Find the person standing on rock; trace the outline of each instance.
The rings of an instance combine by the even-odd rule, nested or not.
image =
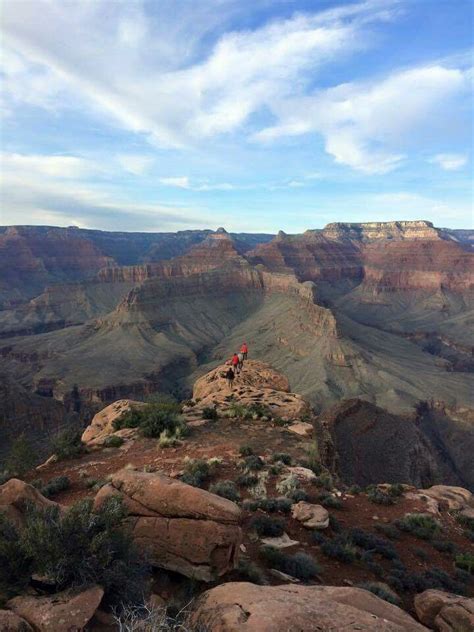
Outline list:
[[[231,361],[232,367],[236,375],[237,374],[238,374],[240,370],[239,365],[239,359],[237,353],[234,353]]]
[[[239,360],[239,365],[238,363],[239,371],[239,372],[241,371],[243,367],[244,357],[243,353],[241,352],[240,351],[237,355]]]
[[[240,352],[242,353],[244,361],[245,360],[247,359],[248,350],[248,347],[246,342],[244,342],[241,347]]]
[[[232,390],[233,385],[233,381],[235,376],[234,369],[233,371],[232,367],[229,367],[225,375],[229,388]]]

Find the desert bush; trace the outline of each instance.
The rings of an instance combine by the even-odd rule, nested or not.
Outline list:
[[[237,570],[242,580],[250,581],[252,583],[260,585],[265,585],[267,582],[263,570],[253,562],[247,558],[240,558],[239,561]]]
[[[122,446],[124,442],[123,438],[117,435],[111,435],[107,437],[106,437],[103,444],[105,448],[106,447],[117,448]]]
[[[457,548],[456,544],[452,542],[447,540],[438,539],[436,540],[432,540],[431,544],[437,551],[451,554],[455,552]]]
[[[185,608],[180,610],[174,615],[170,612],[171,608],[156,608],[145,604],[137,605],[128,605],[122,604],[112,612],[114,612],[115,629],[119,632],[209,632],[209,628],[200,626],[197,628],[191,625],[189,621],[189,613]]]
[[[349,533],[352,543],[365,550],[372,551],[380,555],[386,559],[392,560],[398,557],[397,551],[396,550],[392,543],[369,532],[358,528],[352,528]]]
[[[329,517],[329,527],[336,533],[338,533],[342,531],[342,529],[341,525],[337,519],[334,515],[330,514]]]
[[[358,584],[357,583],[357,587],[364,589],[372,593],[378,597],[394,605],[399,606],[400,604],[400,599],[393,593],[383,588],[380,584],[372,582],[366,582]]]
[[[223,480],[218,482],[211,485],[209,489],[210,492],[222,497],[230,500],[236,502],[240,501],[240,494],[236,485],[233,481],[229,480]]]
[[[215,406],[213,407],[204,407],[202,411],[202,417],[205,419],[213,421],[217,421],[219,416],[216,408]]]
[[[312,543],[318,545],[320,545],[327,541],[328,538],[321,531],[317,530],[313,530],[311,533],[310,538]]]
[[[367,569],[371,572],[376,576],[382,578],[385,573],[383,566],[376,561],[374,551],[370,550],[365,550],[360,554],[360,559],[361,563],[365,565]]]
[[[37,461],[36,454],[26,435],[22,434],[13,441],[5,465],[6,465],[5,478],[7,480],[13,476],[17,477],[21,477],[34,467]]]
[[[85,447],[81,440],[81,433],[73,428],[68,428],[57,434],[52,441],[52,450],[59,460],[74,458],[84,453]]]
[[[427,589],[438,589],[443,590],[457,594],[465,594],[466,590],[464,583],[459,581],[451,576],[443,570],[436,567],[426,570],[423,576]]]
[[[427,514],[407,514],[406,516],[395,521],[397,528],[405,532],[407,532],[423,540],[430,540],[440,532],[441,528],[439,523],[431,516]]]
[[[274,425],[278,427],[283,427],[288,426],[290,422],[287,420],[280,417],[276,417],[272,419]]]
[[[234,401],[232,401],[229,406],[226,412],[226,416],[230,418],[238,418],[245,419],[250,417],[247,407]]]
[[[395,484],[391,484],[388,489],[388,494],[393,497],[395,498],[400,497],[403,495],[404,491],[403,485],[401,483],[397,483]]]
[[[417,547],[412,550],[413,554],[420,559],[420,560],[425,561],[429,560],[430,556],[429,555],[424,549]]]
[[[309,496],[307,492],[303,489],[295,489],[290,493],[288,497],[293,503],[297,503],[301,501],[307,501],[309,500]]]
[[[20,533],[18,529],[6,516],[3,512],[0,512],[0,594],[10,597],[22,591],[28,584],[33,568],[33,560],[22,547]]]
[[[258,456],[253,454],[244,458],[241,463],[241,468],[248,472],[262,470],[264,467],[264,463],[262,459]]]
[[[138,409],[132,409],[113,422],[114,429],[118,430],[122,428],[139,428],[141,434],[148,438],[158,438],[163,431],[167,431],[170,435],[175,435],[179,431],[183,437],[187,431],[187,427],[180,414],[181,406],[175,402],[160,401],[155,403],[150,403],[146,407]]]
[[[456,521],[462,526],[468,529],[469,530],[473,530],[474,532],[474,518],[469,517],[464,515],[458,512],[455,516]]]
[[[280,461],[277,462],[272,464],[269,468],[269,473],[276,476],[279,475],[286,469],[284,464]]]
[[[243,508],[249,511],[254,511],[261,510],[270,513],[276,513],[278,512],[288,514],[291,510],[292,505],[291,500],[285,497],[279,498],[264,498],[252,500],[245,500],[243,504]]]
[[[316,438],[311,444],[307,450],[306,466],[313,471],[316,475],[320,475],[322,471],[321,457],[320,456],[319,448]]]
[[[272,417],[271,409],[267,405],[259,403],[258,401],[247,406],[246,417],[256,419],[264,418],[271,419]]]
[[[266,561],[270,567],[281,571],[303,581],[307,581],[317,576],[321,570],[315,559],[311,556],[303,552],[299,552],[292,555],[286,554],[272,547],[262,547],[261,552],[262,556]]]
[[[249,445],[243,445],[239,447],[239,453],[241,457],[245,457],[250,456],[254,454],[254,452],[251,446]]]
[[[283,535],[285,526],[283,521],[263,514],[261,515],[257,515],[252,518],[249,524],[249,528],[255,531],[261,537],[278,537]]]
[[[274,463],[280,462],[284,464],[289,466],[292,462],[292,456],[287,453],[274,453],[271,458],[271,462]]]
[[[392,524],[376,524],[375,529],[390,539],[395,540],[400,539],[400,533],[396,526]]]
[[[469,552],[464,552],[456,555],[454,559],[456,567],[469,573],[472,574],[474,573],[474,554]]]
[[[395,503],[394,497],[387,493],[376,487],[370,487],[367,491],[367,497],[369,501],[375,504],[386,505],[391,505]]]
[[[316,478],[313,482],[314,485],[318,486],[330,491],[334,488],[334,481],[332,475],[328,472],[322,471]]]
[[[71,485],[70,479],[66,476],[60,476],[51,479],[44,485],[39,488],[41,493],[46,497],[50,498],[61,492],[69,489]]]
[[[361,492],[362,494],[362,488],[358,485],[353,485],[348,488],[348,493],[352,495],[359,495]]]
[[[258,478],[256,475],[248,473],[244,473],[244,474],[239,475],[236,480],[237,485],[247,488],[255,486],[258,482]]]
[[[323,497],[319,499],[320,504],[324,507],[328,509],[342,509],[343,505],[342,501],[338,498],[334,496],[330,495],[324,495]]]
[[[321,551],[327,556],[338,560],[344,563],[349,564],[353,563],[357,558],[357,550],[349,538],[344,535],[340,535],[331,540],[328,540],[321,545]]]
[[[291,497],[301,486],[299,479],[293,474],[289,474],[289,475],[285,477],[276,484],[276,490],[281,494],[287,497]]]
[[[200,459],[190,459],[185,462],[184,472],[180,480],[190,485],[197,487],[202,487],[211,478],[212,472],[212,468],[207,461]]]

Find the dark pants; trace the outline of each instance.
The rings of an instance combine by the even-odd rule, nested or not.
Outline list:
[[[243,357],[245,361],[247,358],[247,353],[249,352],[243,352]]]

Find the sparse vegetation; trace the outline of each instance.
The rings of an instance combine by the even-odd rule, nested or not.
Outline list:
[[[390,494],[382,490],[375,486],[372,486],[367,489],[367,497],[369,501],[375,504],[386,505],[386,506],[391,505],[395,503],[394,497]]]
[[[455,566],[469,573],[470,574],[474,574],[474,554],[469,552],[465,552],[455,555]]]
[[[279,512],[287,514],[291,511],[292,501],[284,496],[280,498],[268,498],[245,500],[243,504],[243,508],[248,511],[254,511],[261,510],[270,513],[275,513]]]
[[[159,401],[157,402],[148,404],[146,407],[138,409],[132,409],[114,421],[113,425],[115,430],[123,428],[139,428],[140,433],[145,437],[150,438],[159,438],[162,433],[166,431],[170,437],[180,438],[187,434],[187,427],[183,419],[180,414],[181,408],[178,403],[171,401]]]
[[[237,485],[247,488],[249,488],[255,486],[258,482],[258,478],[256,475],[248,473],[244,473],[240,475],[239,475],[236,480]]]
[[[211,485],[209,489],[210,492],[232,501],[237,502],[240,500],[240,494],[236,485],[233,481],[229,480],[223,480],[218,482]]]
[[[261,552],[262,556],[266,561],[269,566],[303,581],[307,581],[317,576],[320,572],[320,568],[315,559],[311,556],[303,552],[299,552],[292,555],[286,554],[272,547],[262,547]]]
[[[264,463],[262,459],[256,455],[252,454],[247,456],[242,460],[241,465],[242,469],[248,472],[257,471],[264,469]]]
[[[344,563],[349,564],[353,563],[357,558],[357,550],[350,539],[343,535],[339,535],[330,541],[329,539],[321,545],[321,551],[327,556],[338,560]]]
[[[113,434],[105,438],[104,443],[103,442],[104,447],[117,448],[122,446],[125,440],[121,437]]]
[[[34,467],[37,461],[36,454],[26,435],[22,434],[13,441],[6,463],[5,480],[7,480],[12,477],[21,477]]]
[[[238,565],[238,572],[242,580],[250,581],[255,584],[261,585],[265,585],[267,582],[263,570],[253,562],[247,558],[240,558]]]
[[[261,514],[262,515],[257,515],[252,518],[249,524],[249,528],[255,531],[261,537],[278,537],[283,535],[285,526],[283,521],[279,519]]]
[[[254,452],[251,446],[249,445],[243,445],[239,447],[239,453],[241,457],[245,457],[250,456],[254,454]]]
[[[39,490],[45,497],[50,498],[61,492],[69,489],[71,485],[70,479],[66,476],[60,476],[51,479],[43,486],[40,487]]]
[[[417,514],[408,514],[404,517],[395,521],[397,528],[403,531],[411,534],[418,538],[425,540],[432,540],[434,536],[440,533],[441,529],[440,524],[431,516],[427,514]]]
[[[217,421],[219,417],[218,414],[217,409],[214,405],[214,407],[204,407],[202,411],[202,417],[207,420],[216,421]]]
[[[85,447],[81,440],[81,433],[73,428],[68,428],[56,435],[52,442],[52,450],[59,460],[64,460],[77,457],[84,453]]]
[[[342,509],[343,505],[342,501],[338,498],[329,494],[320,495],[318,499],[322,506],[328,509]]]
[[[394,605],[399,606],[400,604],[400,599],[392,592],[390,592],[378,583],[376,582],[365,582],[357,585],[357,587],[367,590],[371,592],[378,597]]]
[[[457,546],[452,542],[447,540],[437,539],[439,540],[434,540],[430,543],[434,548],[440,552],[453,554],[457,550]]]
[[[180,479],[184,482],[195,487],[203,487],[206,482],[211,478],[213,472],[212,467],[209,462],[202,459],[189,459],[185,461],[184,472]]]
[[[274,453],[271,458],[271,463],[276,463],[280,462],[286,465],[291,465],[292,461],[292,456],[287,453]]]
[[[396,550],[392,543],[368,531],[365,531],[359,528],[354,528],[349,531],[350,540],[357,546],[365,550],[379,554],[386,559],[392,560],[398,557],[397,551]]]
[[[289,498],[300,488],[300,481],[294,474],[290,474],[285,477],[276,484],[276,488],[279,493]]]
[[[301,489],[296,489],[290,493],[289,498],[293,503],[297,503],[301,501],[307,501],[309,500],[309,496],[307,492],[303,489],[299,488]]]
[[[400,539],[400,533],[396,526],[392,524],[376,524],[375,529],[387,537],[392,540],[396,540]]]
[[[318,486],[330,491],[334,488],[334,481],[332,475],[326,471],[322,471],[316,478],[313,482],[314,485]]]

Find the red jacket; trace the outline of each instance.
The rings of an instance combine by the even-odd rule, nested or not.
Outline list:
[[[236,366],[237,365],[239,364],[239,360],[237,354],[234,354],[232,358],[232,365]]]
[[[246,344],[243,344],[241,347],[240,351],[243,353],[247,353],[248,352],[248,348]]]

